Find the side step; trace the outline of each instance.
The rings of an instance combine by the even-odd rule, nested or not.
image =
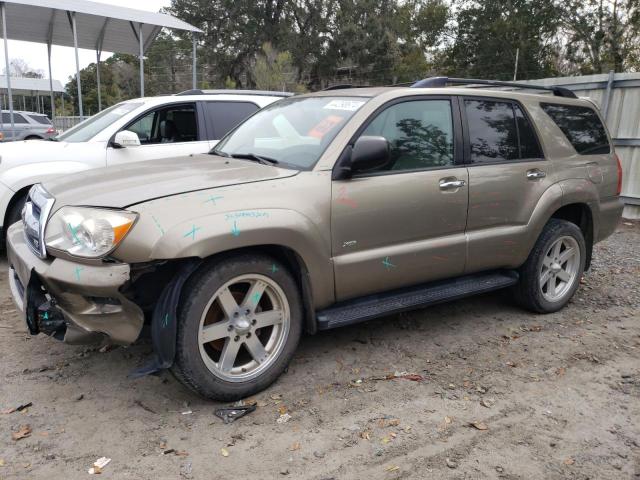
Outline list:
[[[388,315],[457,299],[476,294],[492,291],[514,285],[518,280],[518,274],[514,271],[498,271],[465,276],[425,284],[359,298],[338,303],[331,307],[316,313],[318,325],[318,330],[325,330],[353,324]]]

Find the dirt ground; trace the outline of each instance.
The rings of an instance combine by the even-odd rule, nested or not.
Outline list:
[[[539,317],[522,311],[512,304],[507,291],[490,294],[304,338],[287,373],[268,390],[256,396],[258,410],[227,426],[212,413],[219,405],[193,396],[168,374],[131,381],[126,373],[143,363],[151,348],[148,340],[129,348],[109,349],[66,346],[45,336],[29,337],[12,304],[4,273],[0,282],[0,411],[30,402],[34,405],[20,412],[0,414],[0,478],[90,479],[87,471],[99,456],[113,459],[98,478],[129,479],[277,479],[465,479],[488,478],[519,479],[640,479],[640,224],[625,222],[611,238],[596,247],[593,267],[571,304],[559,313]],[[383,377],[402,371],[422,376],[425,381]],[[30,425],[30,436],[16,441],[11,437],[23,425]],[[283,424],[276,421],[284,411],[292,418]]]

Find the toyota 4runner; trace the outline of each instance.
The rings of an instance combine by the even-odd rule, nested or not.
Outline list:
[[[283,99],[262,109],[224,137],[211,153],[88,171],[31,188],[22,219],[8,230],[9,281],[14,298],[32,334],[42,332],[69,343],[102,341],[125,345],[136,341],[145,322],[150,322],[154,359],[133,373],[140,375],[168,368],[189,388],[206,397],[232,401],[266,388],[286,369],[303,331],[312,333],[482,292],[510,287],[523,307],[544,314],[564,307],[578,288],[583,271],[589,267],[593,245],[613,233],[621,214],[621,168],[595,105],[559,87],[543,95],[495,89],[496,81],[483,89],[449,86],[453,80],[440,77],[420,82],[413,88],[356,88],[326,91]]]

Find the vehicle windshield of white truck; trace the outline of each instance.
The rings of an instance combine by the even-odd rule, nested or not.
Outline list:
[[[143,104],[142,102],[127,102],[114,105],[87,119],[53,139],[57,141],[74,142],[84,142],[88,141],[104,129]]]

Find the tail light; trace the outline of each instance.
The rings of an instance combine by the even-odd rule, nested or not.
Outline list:
[[[617,167],[618,177],[616,195],[620,195],[622,190],[622,186],[623,174],[622,167],[619,156],[615,153],[614,152],[614,156],[615,158],[617,163]]]
[[[51,127],[45,132],[48,134],[55,134],[56,132],[56,130],[52,127]]]

